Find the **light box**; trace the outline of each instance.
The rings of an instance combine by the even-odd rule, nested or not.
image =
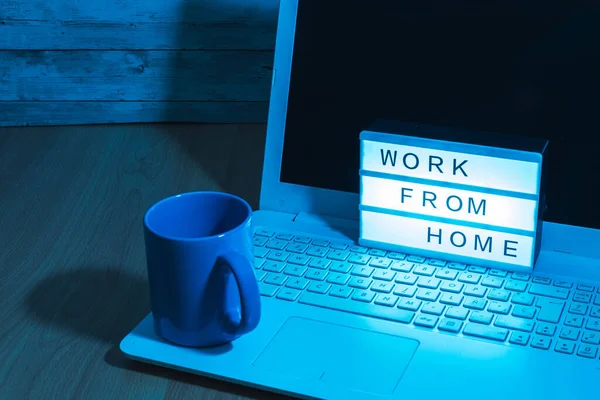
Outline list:
[[[391,121],[379,120],[360,134],[360,232],[359,243],[366,246],[462,263],[531,273],[540,251],[543,214],[546,208],[544,192],[546,177],[543,160],[547,152],[548,141],[544,139],[461,130]]]

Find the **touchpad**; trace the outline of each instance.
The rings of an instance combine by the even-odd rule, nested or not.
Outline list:
[[[391,394],[405,371],[419,345],[418,341],[412,339],[303,318],[293,317],[287,320],[254,362],[255,367],[267,370],[271,373],[290,375],[297,378],[311,380],[319,380],[340,387],[349,388],[376,394]]]

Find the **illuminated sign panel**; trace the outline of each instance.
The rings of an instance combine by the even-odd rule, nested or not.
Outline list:
[[[518,142],[519,137],[501,137],[498,141],[488,133],[474,132],[467,143],[463,135],[456,135],[463,141],[452,141],[453,132],[434,127],[384,123],[361,133],[360,206],[360,243],[364,245],[452,261],[504,269],[529,271],[533,268],[539,252],[541,236],[541,222],[545,204],[540,207],[543,185],[542,162],[548,141],[527,139],[524,144]]]

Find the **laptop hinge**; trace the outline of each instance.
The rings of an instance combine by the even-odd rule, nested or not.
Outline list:
[[[294,221],[295,222],[310,224],[314,224],[322,226],[326,226],[334,228],[357,229],[359,221],[354,219],[348,219],[336,217],[325,215],[300,212],[295,216]]]

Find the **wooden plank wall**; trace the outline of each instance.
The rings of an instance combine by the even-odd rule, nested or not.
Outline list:
[[[148,122],[266,122],[267,115],[278,7],[278,0],[0,0],[0,126],[49,125]]]

